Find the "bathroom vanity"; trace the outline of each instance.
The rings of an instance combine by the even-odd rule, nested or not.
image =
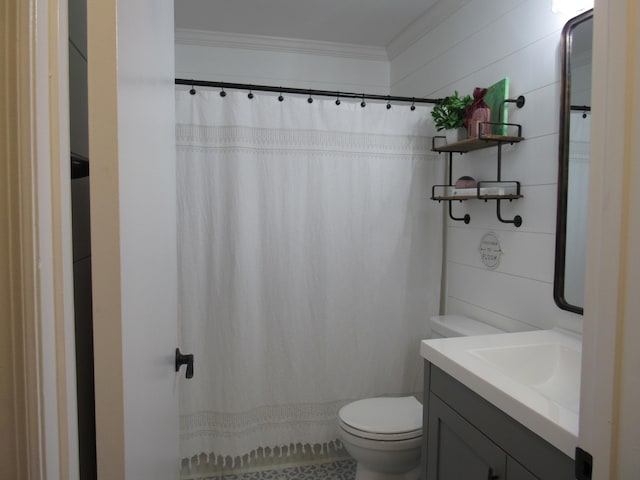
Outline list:
[[[525,480],[575,479],[573,454],[577,441],[580,342],[577,338],[553,331],[541,331],[422,341],[421,354],[425,358],[423,416],[424,439],[423,476],[427,480],[491,479]]]

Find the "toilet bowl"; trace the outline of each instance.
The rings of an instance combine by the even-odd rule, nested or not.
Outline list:
[[[420,461],[423,435],[422,414],[422,405],[412,396],[404,397],[379,397],[360,400],[350,403],[341,408],[338,414],[338,430],[343,444],[348,453],[357,461],[356,480],[417,480],[420,475]],[[502,333],[499,329],[465,317],[447,315],[430,318],[431,337],[450,337]]]
[[[419,474],[420,452],[422,441],[422,405],[413,396],[408,397],[386,397],[363,399],[348,404],[339,411],[338,422],[341,438],[347,452],[357,461],[356,480],[416,480]]]

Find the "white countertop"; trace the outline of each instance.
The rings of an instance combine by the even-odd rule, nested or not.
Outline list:
[[[578,438],[580,382],[581,336],[558,329],[534,331],[463,337],[422,340],[420,350],[421,356],[469,388],[573,459]]]

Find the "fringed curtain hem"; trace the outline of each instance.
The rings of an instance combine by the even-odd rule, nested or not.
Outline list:
[[[213,476],[218,476],[230,473],[238,475],[260,471],[279,469],[295,466],[307,466],[334,462],[350,457],[347,453],[339,439],[321,444],[304,444],[300,443],[273,447],[260,447],[244,455],[235,457],[218,455],[214,452],[195,455],[190,458],[183,458],[181,465],[181,480],[198,480]]]

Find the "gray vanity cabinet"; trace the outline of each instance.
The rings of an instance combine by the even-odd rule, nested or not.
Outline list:
[[[561,480],[574,478],[574,463],[572,459],[498,409],[465,386],[430,363],[425,361],[424,431],[428,433],[424,436],[423,477],[427,480],[493,479],[510,480]]]
[[[506,462],[506,454],[485,436],[435,395],[431,394],[429,404],[428,435],[430,448],[428,452],[427,473],[427,478],[431,479],[446,480],[503,478]]]

